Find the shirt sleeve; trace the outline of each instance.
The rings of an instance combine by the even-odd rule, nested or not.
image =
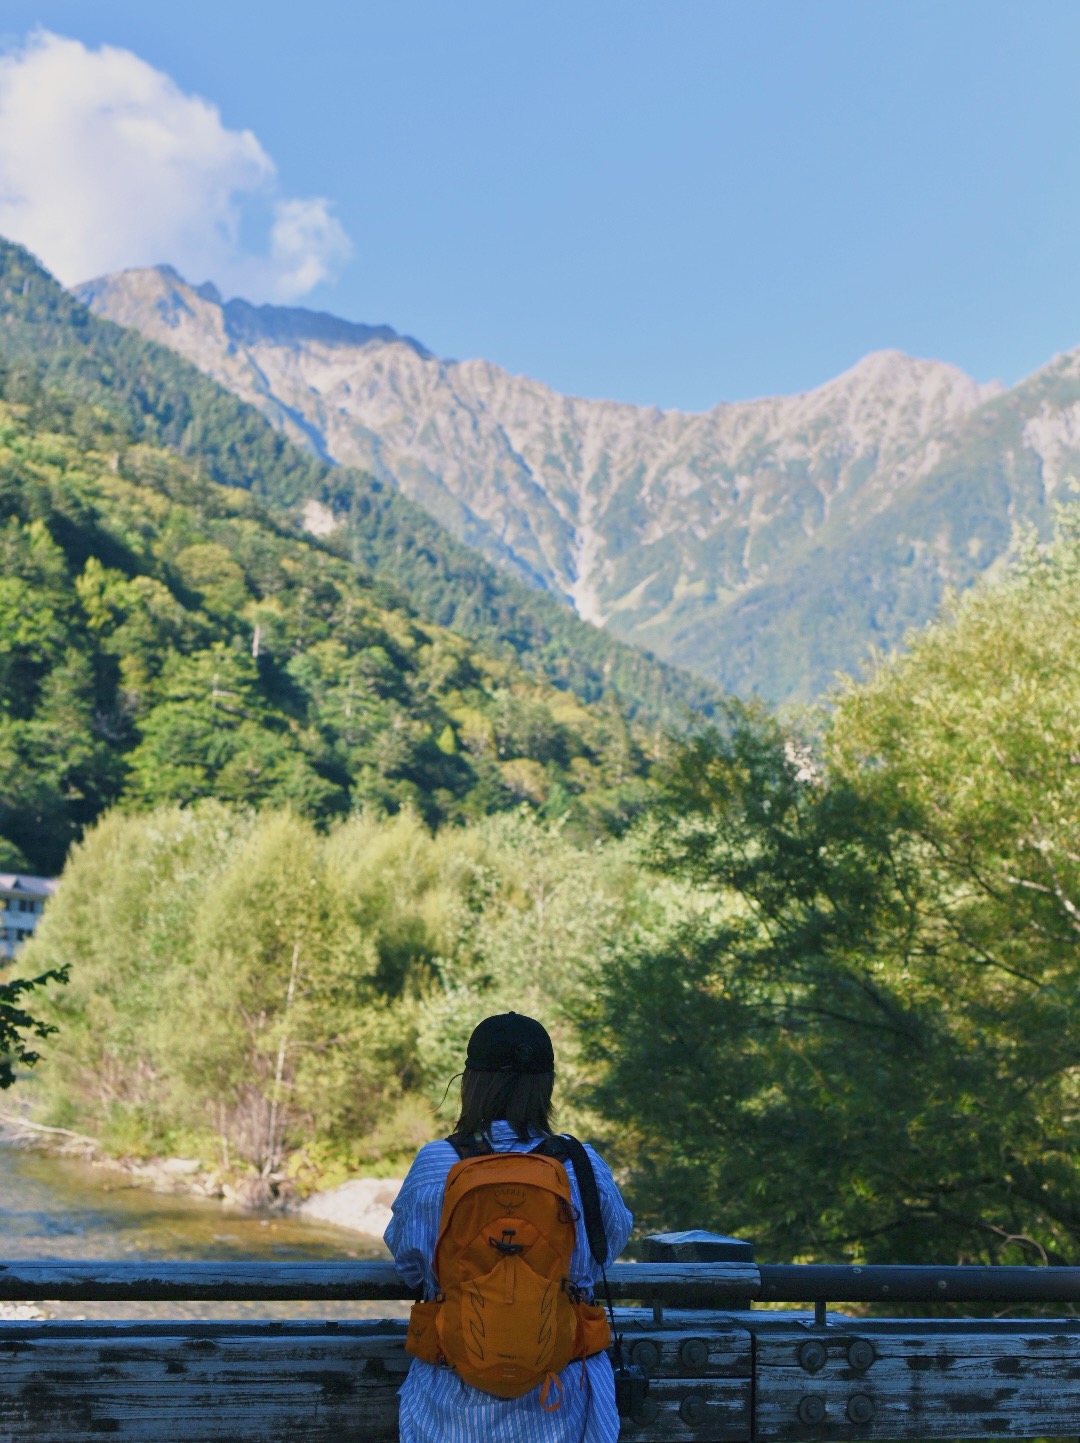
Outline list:
[[[607,1265],[613,1263],[623,1250],[629,1238],[633,1224],[633,1216],[627,1208],[609,1167],[591,1145],[584,1144],[592,1162],[600,1200],[601,1214],[608,1244]]]
[[[392,1253],[397,1273],[410,1288],[423,1288],[426,1297],[433,1297],[438,1290],[433,1268],[446,1177],[457,1156],[446,1142],[432,1142],[423,1147],[412,1164],[392,1207],[392,1217],[384,1235],[384,1241]]]

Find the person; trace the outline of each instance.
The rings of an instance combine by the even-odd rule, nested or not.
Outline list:
[[[518,1397],[502,1397],[469,1385],[446,1361],[432,1363],[415,1356],[400,1392],[399,1426],[401,1443],[616,1443],[619,1431],[612,1364],[605,1350],[572,1362],[555,1376],[555,1391],[539,1384]],[[470,1036],[461,1085],[461,1109],[453,1139],[475,1139],[485,1152],[523,1153],[552,1145],[551,1102],[555,1076],[553,1045],[545,1028],[534,1019],[512,1012],[484,1019]],[[399,1192],[385,1239],[402,1280],[429,1301],[441,1296],[434,1266],[447,1177],[461,1155],[449,1139],[427,1143],[416,1156]],[[601,1273],[587,1237],[581,1189],[571,1156],[564,1161],[576,1226],[567,1282],[571,1296],[592,1299]],[[607,1249],[606,1266],[620,1254],[629,1236],[633,1221],[606,1162],[586,1143],[595,1178]]]

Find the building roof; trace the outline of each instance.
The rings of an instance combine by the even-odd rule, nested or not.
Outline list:
[[[17,893],[39,897],[46,897],[54,893],[58,885],[58,879],[21,874],[0,873],[0,893]]]

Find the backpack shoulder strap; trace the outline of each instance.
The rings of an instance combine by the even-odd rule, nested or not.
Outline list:
[[[468,1134],[455,1133],[450,1135],[445,1139],[454,1149],[460,1160],[492,1154],[494,1149],[489,1140],[482,1133]]]
[[[562,1161],[569,1160],[573,1166],[583,1206],[585,1227],[591,1253],[598,1266],[603,1270],[607,1262],[608,1245],[594,1170],[586,1149],[579,1140],[567,1134],[547,1136],[533,1151]]]

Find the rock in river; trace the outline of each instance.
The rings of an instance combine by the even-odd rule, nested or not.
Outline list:
[[[402,1179],[355,1178],[348,1181],[333,1189],[315,1194],[304,1201],[299,1210],[303,1216],[323,1221],[381,1238],[391,1218],[391,1206],[401,1186]]]

